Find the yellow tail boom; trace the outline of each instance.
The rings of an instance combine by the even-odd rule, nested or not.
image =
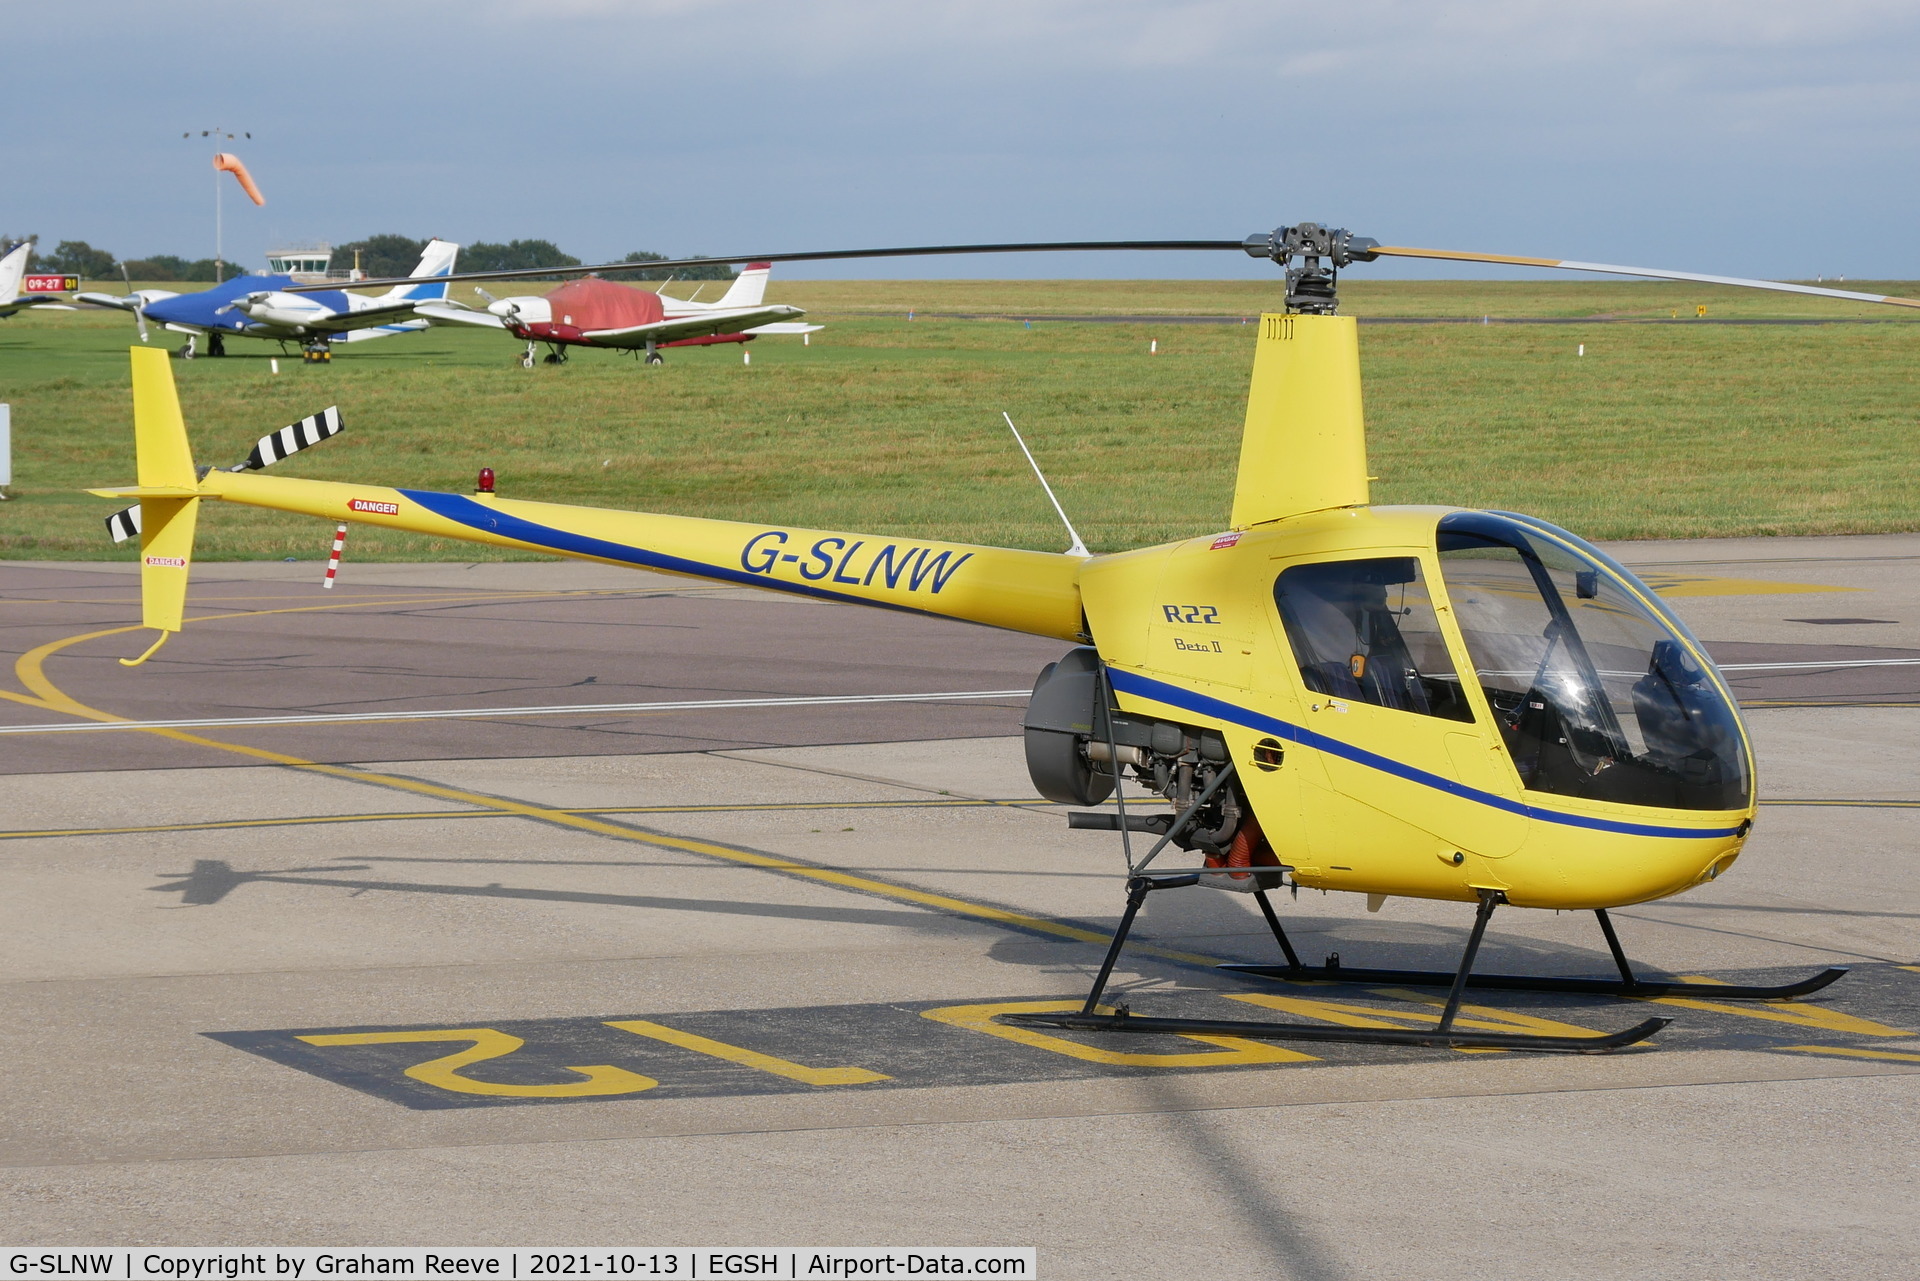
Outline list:
[[[1064,554],[503,499],[491,494],[466,495],[215,470],[196,476],[166,354],[157,349],[134,348],[133,356],[139,486],[90,490],[96,495],[141,501],[143,622],[163,633],[143,660],[181,626],[197,508],[204,498],[510,548],[586,559],[802,595],[824,601],[864,604],[956,619],[1071,641],[1087,640],[1077,581],[1084,558]]]

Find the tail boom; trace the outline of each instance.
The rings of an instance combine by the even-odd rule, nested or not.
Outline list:
[[[466,495],[214,471],[201,482],[199,493],[226,501],[509,548],[568,556],[799,595],[825,601],[876,606],[944,617],[1072,641],[1084,630],[1078,585],[1081,558],[1061,554],[502,499],[489,495]]]

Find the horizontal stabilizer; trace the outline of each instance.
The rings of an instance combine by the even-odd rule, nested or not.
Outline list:
[[[90,489],[86,492],[96,496],[110,498],[181,498],[198,496],[202,491],[196,486],[132,485]]]
[[[258,470],[338,434],[342,429],[341,414],[336,405],[261,438],[253,448],[244,466],[249,470]]]
[[[139,535],[141,528],[141,506],[137,503],[105,518],[105,525],[113,542],[119,544]]]

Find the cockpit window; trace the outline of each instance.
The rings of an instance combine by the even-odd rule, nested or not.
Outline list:
[[[1479,680],[1524,783],[1529,789],[1627,804],[1709,810],[1743,808],[1751,790],[1738,714],[1674,631],[1635,597],[1613,571],[1504,518],[1477,512],[1444,517],[1438,533],[1439,558],[1450,599]]]
[[[1403,556],[1298,565],[1282,572],[1275,586],[1276,601],[1304,683],[1313,692],[1446,719],[1471,722],[1473,716],[1439,627],[1417,557]]]

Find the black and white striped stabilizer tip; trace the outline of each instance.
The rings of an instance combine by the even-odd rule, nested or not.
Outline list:
[[[141,531],[141,508],[138,503],[105,518],[105,524],[112,541],[117,544],[124,542],[139,535]]]
[[[334,406],[261,438],[254,447],[245,464],[248,470],[258,470],[338,434],[343,429],[339,407]]]

